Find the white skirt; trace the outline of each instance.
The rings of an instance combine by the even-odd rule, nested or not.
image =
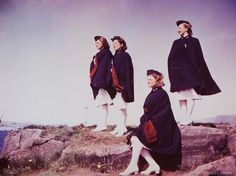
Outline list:
[[[192,88],[184,90],[183,90],[175,92],[174,92],[177,99],[180,100],[185,100],[190,99],[195,100],[199,100],[201,99],[201,95],[198,95],[194,89]]]
[[[110,97],[110,96],[107,91],[103,89],[99,89],[98,94],[95,99],[95,102],[96,106],[100,106],[103,105],[108,104],[108,105],[112,103],[112,101]]]
[[[119,92],[117,92],[116,97],[113,99],[114,105],[115,108],[120,110],[121,109],[127,109],[127,104],[122,97],[122,94]]]

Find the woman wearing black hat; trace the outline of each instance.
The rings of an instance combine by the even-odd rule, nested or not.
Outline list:
[[[163,76],[160,72],[153,70],[147,70],[147,80],[148,86],[152,89],[145,101],[143,107],[144,113],[140,119],[140,124],[138,128],[133,129],[128,139],[132,149],[132,154],[130,163],[126,170],[119,175],[127,175],[139,172],[142,169],[138,167],[139,160],[144,158],[148,164],[148,168],[140,173],[147,175],[155,173],[156,174],[160,174],[160,169],[169,170],[176,170],[181,165],[182,157],[181,138],[181,134],[177,124],[174,117],[168,95],[164,89],[161,88],[164,86],[163,80]],[[152,141],[153,142],[148,141],[144,134],[146,133],[144,129],[145,123],[149,120],[151,120],[157,133],[156,140]]]
[[[93,131],[98,131],[105,130],[107,127],[106,121],[107,123],[108,106],[111,102],[111,99],[114,98],[115,92],[114,88],[112,86],[112,78],[110,70],[111,66],[112,56],[113,58],[111,51],[110,52],[110,47],[107,41],[104,37],[100,36],[96,36],[94,37],[95,41],[95,45],[99,51],[93,58],[90,67],[90,77],[91,81],[90,85],[92,89],[96,105],[99,111],[98,115],[97,126]]]
[[[112,75],[113,85],[116,90],[117,93],[115,98],[114,99],[114,105],[115,107],[118,111],[118,115],[116,119],[117,120],[116,127],[111,133],[116,135],[117,136],[122,136],[127,130],[125,125],[126,121],[127,113],[127,103],[133,102],[134,100],[134,80],[133,65],[132,60],[130,56],[126,51],[127,48],[125,40],[119,36],[115,36],[110,40],[112,40],[114,49],[115,49],[115,54],[113,58],[112,73]]]
[[[179,101],[180,109],[183,110],[185,117],[180,122],[180,124],[185,125],[192,124],[191,115],[195,104],[195,100],[200,99],[200,95],[212,95],[221,92],[221,91],[215,82],[212,78],[209,71],[204,59],[202,51],[199,40],[196,38],[192,37],[192,25],[188,21],[180,20],[176,22],[178,28],[178,32],[181,38],[174,41],[168,58],[168,68],[170,84],[171,84],[170,91],[175,93],[178,97]]]

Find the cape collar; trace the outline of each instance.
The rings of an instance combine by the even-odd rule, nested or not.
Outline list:
[[[152,87],[152,92],[154,92],[162,88],[160,87],[154,87],[153,89]]]
[[[183,37],[182,35],[181,39],[186,39],[190,38],[190,35],[185,36],[187,37]]]
[[[124,50],[120,49],[116,51],[115,50],[115,54],[119,54]]]

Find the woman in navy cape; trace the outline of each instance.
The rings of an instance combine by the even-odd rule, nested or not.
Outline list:
[[[107,127],[107,123],[106,125],[107,120],[108,110],[108,105],[111,104],[111,99],[113,99],[115,95],[115,90],[112,86],[112,81],[111,70],[110,72],[112,58],[113,56],[109,48],[110,48],[108,43],[106,39],[102,36],[95,36],[94,38],[96,47],[99,51],[93,58],[91,63],[90,66],[90,78],[91,80],[90,85],[92,89],[94,98],[95,100],[96,106],[98,109],[97,117],[96,118],[97,123],[97,128],[94,129],[94,131],[98,131],[105,130]]]
[[[134,71],[133,66],[132,59],[128,52],[126,52],[127,48],[127,46],[125,40],[119,36],[114,36],[112,39],[114,50],[115,48],[115,53],[113,58],[112,71],[112,75],[113,85],[116,90],[116,95],[113,102],[118,115],[116,118],[116,127],[111,133],[117,136],[121,136],[127,131],[126,127],[127,109],[128,103],[130,103],[134,101]]]
[[[181,135],[180,131],[175,120],[168,95],[164,89],[161,88],[164,86],[163,80],[163,76],[160,72],[153,70],[148,70],[147,72],[148,86],[152,89],[145,101],[143,107],[144,113],[140,119],[140,123],[138,127],[132,130],[131,134],[129,135],[129,139],[132,150],[132,154],[130,163],[126,170],[119,175],[127,175],[139,172],[142,169],[138,167],[138,163],[143,159],[148,163],[148,168],[140,173],[148,175],[154,173],[159,174],[161,169],[168,170],[174,170],[178,169],[181,164],[182,160]],[[144,125],[150,118],[157,132],[157,140],[151,143],[146,139],[144,129]]]
[[[178,28],[178,32],[181,38],[174,41],[168,58],[168,68],[170,84],[170,91],[175,93],[179,101],[180,108],[183,112],[185,117],[181,119],[180,123],[184,125],[190,124],[192,121],[191,117],[193,109],[195,104],[195,100],[199,100],[201,95],[212,95],[221,92],[221,91],[211,76],[205,61],[203,55],[199,40],[196,38],[192,37],[192,25],[188,21],[180,20],[176,22]]]

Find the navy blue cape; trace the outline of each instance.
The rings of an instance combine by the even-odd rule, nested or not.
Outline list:
[[[184,90],[191,88],[194,88],[197,93],[201,95],[210,95],[215,94],[221,92],[220,88],[217,85],[213,79],[209,71],[205,61],[203,55],[199,40],[190,36],[186,36],[188,37],[178,39],[174,41],[168,58],[168,69],[170,84],[171,84],[170,91],[173,92]]]
[[[115,53],[113,60],[113,65],[115,68],[120,85],[125,89],[122,92],[122,98],[123,98],[125,102],[133,102],[134,100],[134,73],[132,60],[130,56],[127,52],[123,51],[119,51]]]
[[[110,50],[108,49],[103,49],[99,51],[95,56],[96,57],[98,62],[98,66],[95,73],[91,79],[91,81],[90,85],[92,89],[94,98],[95,99],[98,93],[98,90],[102,88],[103,89],[107,90],[107,91],[112,99],[114,98],[116,92],[112,85],[111,67],[111,63],[113,56]],[[93,69],[95,65],[94,64],[93,59],[90,65],[90,74]]]
[[[141,142],[151,150],[151,154],[160,166],[163,169],[167,169],[174,170],[178,168],[182,161],[181,135],[180,130],[174,118],[170,102],[169,97],[165,90],[161,88],[156,89],[151,91],[147,97],[143,106],[145,110],[144,113],[140,119],[140,125],[134,130],[132,134],[138,137]],[[151,144],[147,143],[146,139],[144,135],[144,130],[143,125],[150,119],[154,125],[157,132],[157,141]]]

